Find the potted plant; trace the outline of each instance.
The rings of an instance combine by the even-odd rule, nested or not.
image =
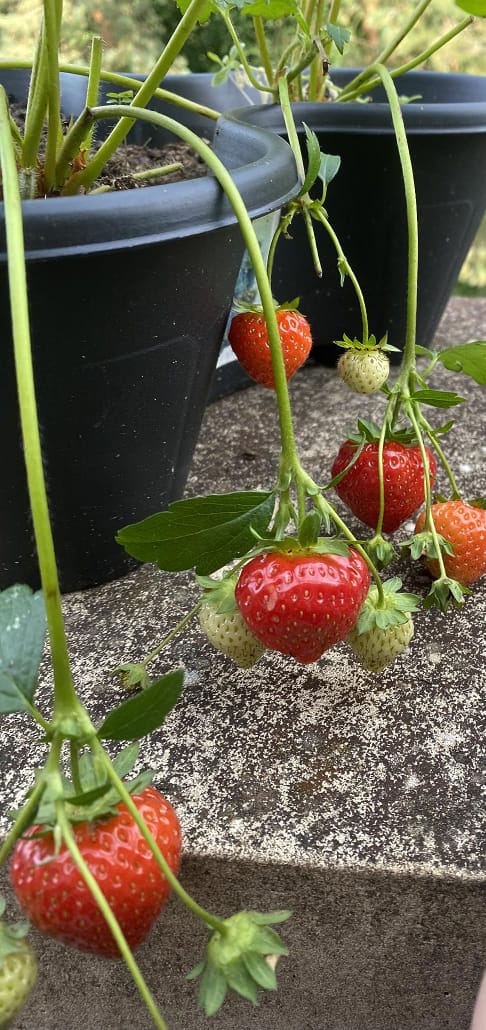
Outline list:
[[[133,564],[113,540],[119,523],[144,516],[182,494],[209,393],[243,251],[242,237],[235,232],[236,216],[213,175],[197,179],[115,192],[53,196],[67,187],[49,188],[45,199],[26,199],[23,208],[33,339],[43,440],[62,586],[65,591],[87,587],[119,576]],[[291,196],[297,185],[296,165],[287,146],[267,132],[227,118],[217,132],[214,145],[254,218],[266,214]],[[38,573],[18,426],[14,368],[10,357],[2,380],[0,400],[1,426],[9,457],[6,483],[0,504],[0,586],[8,585],[14,567],[20,580],[38,586]],[[65,114],[78,118],[86,102],[86,77],[60,74],[61,106]],[[11,99],[22,101],[28,96],[29,72],[4,69],[1,79]],[[174,137],[167,128],[141,121],[130,139],[141,144],[149,137],[161,147]],[[198,108],[179,110],[186,129],[212,136],[216,117],[203,119]],[[10,338],[7,278],[2,276],[1,296],[5,338]],[[1,221],[0,261],[6,266],[5,220]],[[121,297],[131,297],[129,304],[120,304]]]
[[[374,70],[342,67],[349,35],[346,5],[335,4],[324,16],[318,3],[307,5],[305,12],[289,2],[276,7],[247,3],[242,11],[252,14],[255,36],[251,63],[238,33],[239,22],[226,7],[221,11],[232,45],[231,53],[219,59],[213,104],[225,103],[224,88],[228,79],[247,83],[245,103],[257,105],[242,115],[246,120],[286,135],[286,126],[279,101],[278,84],[285,69],[294,120],[304,156],[306,126],[317,135],[322,152],[339,157],[339,170],[324,199],[330,222],[366,296],[370,324],[378,337],[387,332],[390,344],[402,349],[406,322],[405,267],[406,216],[401,198],[401,182],[389,106]],[[417,340],[424,347],[431,341],[486,208],[486,181],[481,171],[486,159],[486,78],[482,76],[417,70],[423,62],[470,27],[472,16],[458,17],[455,25],[448,21],[440,38],[430,40],[413,59],[400,60],[401,46],[431,8],[430,3],[421,3],[409,14],[398,13],[398,26],[375,60],[389,64],[401,94],[405,126],[411,151],[417,196],[421,248],[418,291]],[[340,279],[333,240],[321,229],[316,231],[319,265],[309,246],[306,222],[296,218],[291,229],[292,242],[282,243],[276,251],[273,269],[274,294],[282,300],[298,295],[314,332],[314,357],[334,365],[339,354],[334,342],[342,336],[345,321],[351,334],[360,333],[360,312],[350,278]],[[266,32],[281,15],[288,14],[285,53],[269,45]],[[208,84],[199,83],[200,95],[210,104]]]
[[[42,591],[15,582],[0,594],[0,709],[4,716],[26,711],[36,722],[48,755],[0,850],[0,864],[11,856],[11,880],[21,908],[41,931],[98,955],[123,957],[156,1028],[167,1027],[133,955],[172,889],[211,932],[204,956],[188,977],[199,980],[199,1003],[208,1016],[218,1011],[230,990],[255,1003],[258,988],[276,988],[275,963],[287,950],[272,925],[285,922],[290,913],[244,911],[222,919],[190,898],[177,879],[181,841],[177,816],[142,773],[128,782],[140,738],[158,728],[183,689],[182,669],[152,680],[147,668],[168,642],[197,614],[206,637],[238,665],[248,669],[270,649],[304,665],[316,661],[338,642],[345,641],[366,668],[379,674],[409,645],[422,606],[446,611],[473,601],[471,586],[486,572],[486,512],[477,499],[462,499],[443,443],[453,424],[439,415],[463,401],[455,391],[435,390],[432,377],[437,363],[486,383],[486,342],[474,341],[436,353],[416,345],[418,223],[412,164],[399,100],[390,73],[379,62],[375,67],[388,98],[403,182],[403,199],[407,214],[407,320],[401,368],[396,379],[388,381],[388,343],[363,330],[359,338],[343,335],[339,373],[346,384],[363,397],[363,412],[354,434],[339,447],[328,482],[320,485],[307,471],[297,449],[287,381],[305,361],[312,344],[309,325],[293,304],[275,305],[270,278],[250,216],[227,169],[203,144],[178,126],[204,158],[231,201],[254,271],[262,305],[237,313],[230,326],[235,345],[247,370],[275,396],[282,446],[274,482],[264,489],[173,501],[167,509],[119,529],[118,542],[134,559],[156,563],[163,571],[194,570],[199,588],[198,602],[141,663],[122,663],[117,670],[125,686],[137,692],[95,725],[77,695],[64,624],[36,406],[22,222],[17,133],[11,122],[5,91],[0,90],[0,157],[4,195],[13,344],[22,437]],[[25,929],[1,923],[0,983],[7,985],[15,959],[24,973],[23,991],[0,993],[0,1022],[14,1017],[35,981],[35,963],[23,937]],[[398,556],[390,536],[422,507],[414,532],[403,542],[402,561],[425,559],[434,580],[422,597],[403,590],[401,578],[381,573]],[[309,164],[296,199],[306,218],[311,204],[319,222],[327,219],[326,211],[308,198],[315,179],[331,182],[333,165],[311,132],[307,134]],[[47,620],[53,676],[52,710],[38,707],[35,691]],[[70,130],[79,141],[96,119],[127,118],[127,109],[117,102],[111,110],[88,104]],[[301,165],[286,76],[278,88],[296,164]],[[334,490],[373,535],[359,539],[332,501]],[[366,419],[365,397],[382,390],[385,413],[380,427]],[[167,128],[166,116],[132,104],[128,116]],[[358,282],[342,255],[341,266],[353,279],[365,325],[365,303]],[[57,10],[46,0],[46,33],[54,30]],[[439,466],[448,496],[434,497],[434,489]],[[231,121],[219,126],[239,149]],[[111,760],[109,743],[129,743]],[[82,172],[77,149],[69,174]],[[284,214],[295,218],[293,199]],[[141,889],[133,893],[133,876]]]

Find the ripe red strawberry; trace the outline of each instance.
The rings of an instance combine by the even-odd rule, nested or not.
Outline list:
[[[263,313],[251,311],[244,311],[233,317],[228,335],[233,351],[248,375],[261,385],[272,390],[275,386],[267,328]],[[306,360],[312,347],[312,339],[310,327],[306,318],[296,310],[283,308],[276,311],[287,380],[291,378]]]
[[[443,554],[444,562],[447,575],[465,586],[471,585],[486,572],[486,511],[468,504],[460,500],[450,500],[432,505],[432,516],[437,532],[453,546],[453,555]],[[439,578],[440,572],[438,561],[434,559],[427,559],[427,565],[434,578]],[[416,523],[416,534],[423,531],[425,524],[425,513],[421,513]]]
[[[385,502],[383,524],[383,532],[392,533],[424,503],[424,472],[420,448],[393,441],[386,441],[383,451],[384,487]],[[365,444],[357,460],[336,486],[336,492],[360,521],[374,529],[377,525],[379,509],[378,442],[370,442]],[[333,478],[346,468],[356,451],[358,444],[348,440],[341,445],[332,467]],[[436,475],[436,461],[430,449],[426,448],[432,486]]]
[[[43,932],[81,949],[108,957],[119,957],[119,950],[105,921],[64,843],[57,854],[52,831],[40,837],[33,837],[40,827],[32,827],[26,836],[17,842],[12,856],[11,879],[19,903],[33,925]],[[170,893],[169,885],[125,805],[119,803],[116,815],[91,823],[85,822],[72,826],[78,848],[108,901],[132,950],[142,943]],[[179,822],[172,806],[150,785],[133,798],[171,869],[176,873],[180,863],[181,839]]]
[[[253,634],[269,648],[292,656],[304,664],[316,661],[325,651],[344,638],[357,620],[370,585],[370,574],[366,563],[355,550],[351,549],[346,556],[326,553],[268,551],[254,558],[242,568],[235,592],[236,600],[242,615]]]

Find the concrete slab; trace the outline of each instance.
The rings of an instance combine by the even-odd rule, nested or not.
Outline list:
[[[211,649],[195,624],[158,660],[154,673],[182,664],[188,673],[184,696],[164,728],[144,743],[144,763],[156,768],[155,782],[177,806],[185,839],[184,883],[205,903],[224,914],[241,907],[292,907],[295,915],[283,932],[293,956],[279,965],[279,995],[266,997],[257,1011],[232,1000],[212,1022],[218,1030],[467,1030],[480,971],[486,960],[485,882],[486,878],[486,761],[484,755],[486,674],[484,628],[486,589],[482,583],[464,608],[445,617],[436,611],[421,613],[410,650],[379,677],[363,671],[343,644],[307,668],[272,653],[246,674]],[[169,576],[147,566],[117,582],[64,600],[78,690],[96,720],[122,695],[108,673],[117,663],[139,660],[192,605],[198,594],[190,575]],[[75,1030],[103,1025],[108,1030],[152,1026],[123,967],[66,951],[53,942],[38,940],[44,979],[18,1028],[44,1030],[63,1025]],[[274,479],[279,442],[271,393],[254,386],[209,407],[187,490],[189,494],[268,486]],[[318,480],[327,477],[337,446],[360,413],[376,419],[384,401],[350,396],[331,369],[308,366],[291,384],[299,445],[305,465]],[[184,973],[196,962],[205,933],[172,902],[138,955],[172,1030],[206,1025],[194,1006],[195,987],[184,983]],[[466,496],[486,493],[486,406],[481,388],[439,368],[435,382],[469,397],[469,406],[454,411],[458,425],[447,446]],[[8,824],[6,813],[20,801],[43,751],[27,719],[3,719],[1,728],[2,832]],[[452,300],[436,339],[440,346],[486,336],[486,300]],[[422,590],[427,576],[419,568],[407,575],[407,588]],[[48,698],[49,672],[44,673],[39,698]]]

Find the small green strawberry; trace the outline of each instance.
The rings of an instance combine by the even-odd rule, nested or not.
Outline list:
[[[24,1005],[36,982],[38,969],[36,956],[30,944],[26,941],[25,936],[28,931],[28,923],[7,924],[0,921],[0,1028],[6,1027]],[[5,906],[3,899],[0,903],[0,914],[2,914]]]
[[[358,657],[366,670],[373,672],[380,672],[386,667],[391,664],[395,657],[402,653],[408,645],[414,634],[414,627],[411,615],[407,613],[405,622],[399,625],[391,625],[382,630],[377,626],[367,632],[361,633],[355,628],[351,630],[346,639],[347,642]]]
[[[376,585],[371,586],[357,623],[347,635],[346,641],[358,657],[366,670],[373,672],[380,672],[405,650],[414,634],[414,627],[411,612],[418,610],[419,596],[399,591],[402,585],[400,578],[394,578],[382,584],[384,596],[380,596]]]
[[[386,335],[377,344],[376,337],[370,336],[366,341],[352,340],[344,334],[343,340],[335,341],[339,346],[345,349],[345,353],[340,357],[337,366],[338,374],[348,387],[355,392],[361,394],[371,394],[377,392],[388,379],[390,367],[388,357],[385,351],[397,349],[387,343]]]
[[[220,651],[241,668],[248,669],[255,665],[267,649],[251,632],[237,607],[234,594],[235,576],[218,581],[213,580],[208,577],[198,577],[199,584],[205,587],[204,602],[199,614],[200,625],[208,640]]]

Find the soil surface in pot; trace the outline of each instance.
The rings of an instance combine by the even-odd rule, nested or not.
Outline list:
[[[202,177],[207,174],[207,168],[203,160],[186,143],[175,140],[161,147],[153,146],[149,142],[144,145],[122,144],[107,164],[102,175],[97,180],[93,187],[106,186],[115,191],[143,188],[148,185],[157,185]],[[10,111],[15,122],[23,133],[24,128],[26,108],[24,103],[10,102]],[[153,170],[177,162],[182,166],[179,170],[158,176],[152,174]],[[71,120],[63,116],[63,129],[67,129]],[[147,178],[134,177],[135,173],[150,172]]]

